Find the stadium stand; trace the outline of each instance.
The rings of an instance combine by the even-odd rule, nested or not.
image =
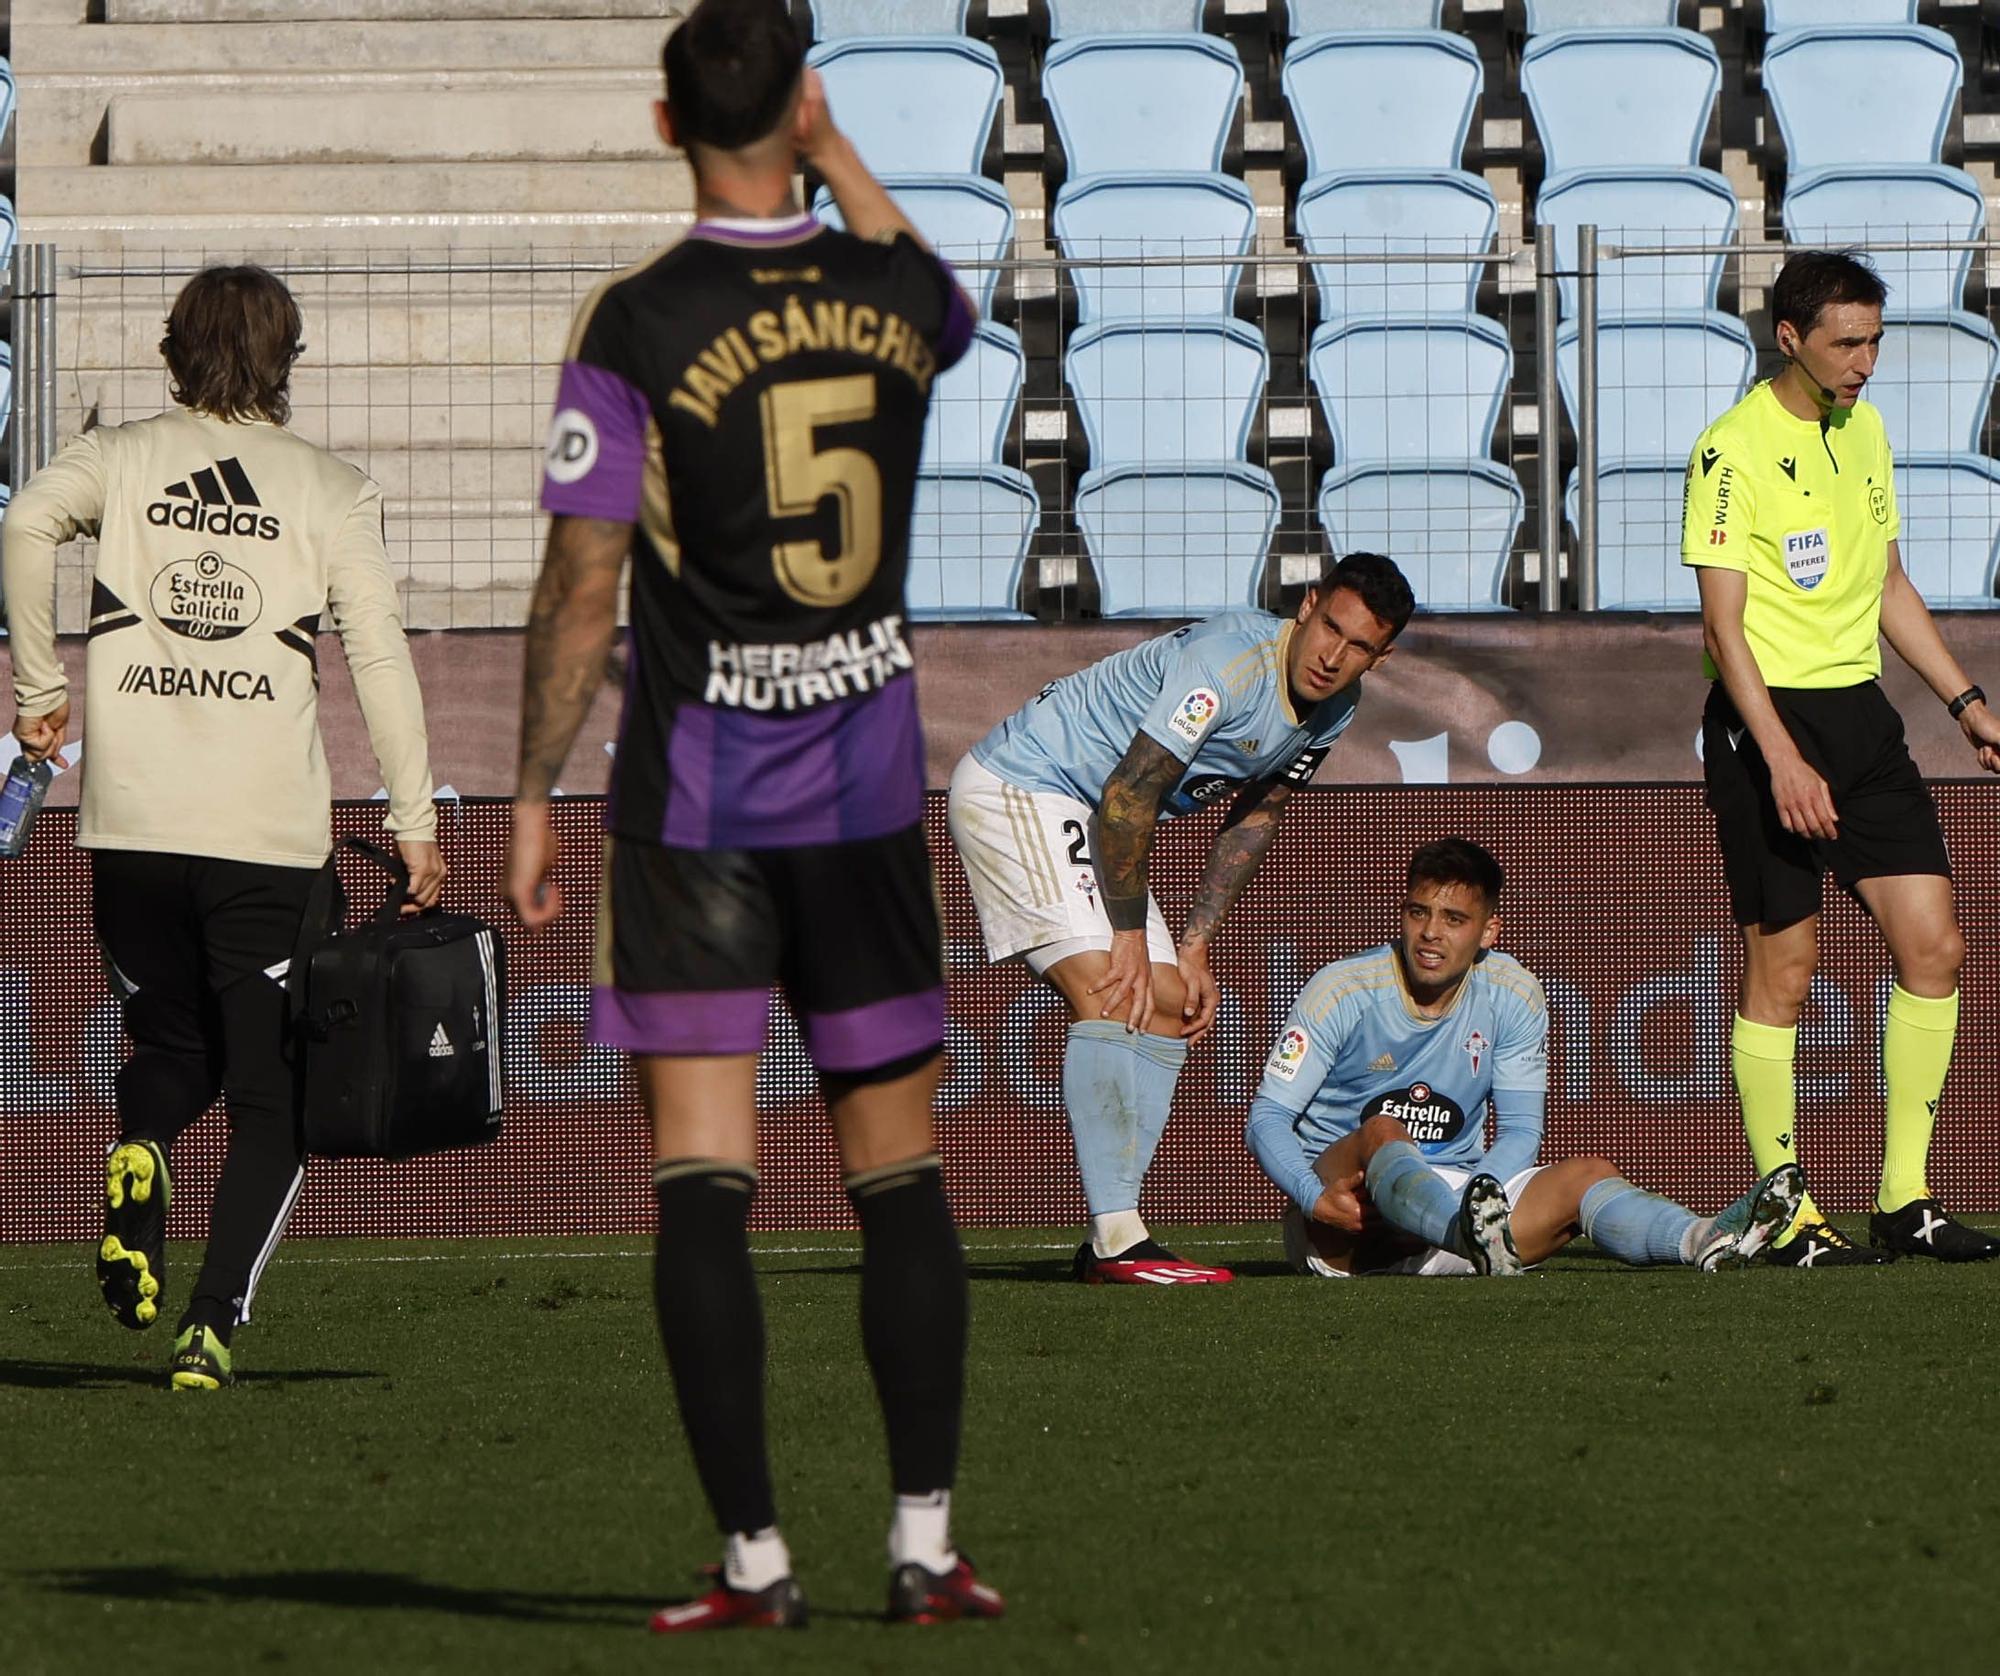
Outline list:
[[[1573,260],[1578,225],[1596,225],[1600,243],[1636,253],[1651,245],[1726,245],[1736,233],[1739,202],[1726,177],[1708,170],[1583,167],[1548,179],[1536,203],[1537,222],[1556,228],[1561,309],[1565,319],[1575,316],[1577,284]],[[1647,315],[1705,310],[1716,305],[1726,257],[1718,252],[1665,256],[1626,254],[1602,264],[1599,287],[1599,313]]]
[[[1384,461],[1447,465],[1486,460],[1512,368],[1512,353],[1503,330],[1496,323],[1470,315],[1456,319],[1423,315],[1331,322],[1314,333],[1309,356],[1310,381],[1321,402],[1339,465]]]
[[[1203,0],[1047,0],[1050,38],[1058,41],[1083,35],[1115,32],[1160,33],[1177,30],[1199,32],[1203,24]]]
[[[1531,36],[1578,28],[1606,29],[1611,28],[1662,29],[1675,27],[1679,8],[1676,0],[1525,0],[1525,31]]]
[[[1436,255],[1462,249],[1470,257],[1490,250],[1498,225],[1498,205],[1491,187],[1479,177],[1462,171],[1371,170],[1317,176],[1305,183],[1297,198],[1295,217],[1300,246],[1309,254],[1356,255],[1397,252]],[[1472,313],[1484,265],[1470,260],[1463,265],[1407,262],[1316,264],[1311,268],[1323,318],[1334,319],[1359,314]]]
[[[1963,170],[1938,166],[1855,164],[1827,166],[1790,182],[1781,208],[1786,239],[1803,245],[1869,247],[1872,241],[1966,241],[1980,239],[1986,227],[1986,204],[1977,182]],[[1961,309],[1974,252],[1966,249],[1922,251],[1872,249],[1869,256],[1889,289],[1885,319]]]
[[[1640,30],[1568,29],[1534,37],[1521,59],[1520,82],[1551,174],[1577,167],[1697,165],[1721,82],[1720,57],[1703,36],[1679,29]]]
[[[1041,86],[1072,176],[1135,171],[1217,171],[1243,99],[1244,71],[1235,50],[1225,42],[1194,34],[1111,34],[1065,38],[1048,53]]]
[[[1955,609],[1993,608],[2000,574],[2000,463],[1983,455],[1963,454],[1944,458],[1915,455],[1897,460],[1895,473],[1900,524],[1899,546],[1908,575],[1932,608]]]
[[[1101,611],[1104,616],[1197,616],[1256,602],[1268,548],[1281,510],[1281,496],[1270,474],[1257,466],[1228,462],[1114,466],[1088,471],[1076,487],[1074,514],[1096,571]]]
[[[1015,238],[1015,213],[1003,187],[975,175],[905,175],[888,177],[883,183],[915,226],[938,251],[957,266],[961,280],[982,315],[990,315],[1003,261]],[[827,189],[821,188],[812,202],[815,212],[832,226],[843,226],[839,211]]]
[[[1000,464],[941,465],[920,474],[912,515],[908,599],[913,619],[1022,618],[1029,615],[1018,607],[1025,561],[1041,509],[1033,483],[1023,471]]]
[[[1010,328],[982,321],[964,358],[936,379],[926,427],[923,466],[1000,463],[1024,377],[1025,359],[1018,336]]]
[[[1961,312],[1943,317],[1901,319],[1886,333],[1876,367],[1865,394],[1881,411],[1890,442],[1898,457],[1908,455],[1977,453],[2000,361],[2000,337],[1983,317]]]
[[[1322,481],[1316,507],[1335,552],[1364,550],[1393,552],[1427,611],[1501,610],[1509,558],[1525,509],[1525,496],[1515,473],[1492,462],[1470,461],[1455,470],[1435,466],[1370,463],[1331,470]]]
[[[843,37],[903,34],[965,34],[970,0],[811,0],[814,39],[822,41]]]
[[[11,261],[18,234],[17,217],[11,200],[0,194],[0,271]]]
[[[1094,262],[1125,258],[1214,256],[1216,261],[1193,266],[1077,266],[1069,268],[1080,323],[1131,315],[1154,319],[1228,314],[1254,236],[1257,210],[1244,183],[1223,175],[1123,174],[1067,182],[1049,220],[1064,256]]]
[[[1783,139],[1787,172],[1797,176],[1831,164],[1866,162],[1921,164],[1937,163],[1964,76],[1960,55],[1950,36],[1933,27],[1799,27],[1769,41],[1763,64],[1764,87]]]
[[[1403,31],[1439,29],[1442,24],[1443,0],[1286,0],[1287,33],[1295,38],[1332,30],[1379,29]]]
[[[1598,438],[1601,460],[1670,465],[1677,475],[1684,467],[1694,442],[1708,423],[1747,391],[1755,369],[1755,352],[1748,329],[1735,317],[1710,311],[1677,318],[1603,320],[1598,328]],[[1557,362],[1560,393],[1572,424],[1578,423],[1578,327],[1571,322],[1558,337]]]
[[[1164,330],[1140,321],[1111,320],[1078,329],[1065,356],[1065,379],[1075,398],[1094,466],[1155,465],[1184,462],[1243,461],[1268,374],[1269,358],[1262,334],[1238,320],[1181,321]]]
[[[850,37],[813,47],[807,59],[824,78],[829,103],[841,112],[841,123],[869,168],[882,175],[980,172],[1001,100],[1003,80],[999,59],[989,44],[961,37],[913,36]]]
[[[1309,176],[1360,169],[1415,168],[1454,170],[1460,166],[1484,79],[1478,51],[1463,38],[1440,32],[1338,31],[1295,40],[1285,54],[1281,79],[1283,93],[1302,138]]]

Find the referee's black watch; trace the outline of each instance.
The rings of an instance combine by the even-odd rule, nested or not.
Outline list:
[[[1948,713],[1951,719],[1956,720],[1973,704],[1985,702],[1986,696],[1982,688],[1976,685],[1968,688],[1951,701],[1948,706]]]

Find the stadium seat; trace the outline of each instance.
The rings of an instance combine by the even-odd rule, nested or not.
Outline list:
[[[11,421],[13,374],[11,343],[0,338],[0,441],[4,441]]]
[[[1267,471],[1235,461],[1164,466],[1116,466],[1087,473],[1078,484],[1073,511],[1098,579],[1102,616],[1198,616],[1253,604],[1281,506],[1279,491]]]
[[[1843,24],[1893,25],[1917,23],[1918,0],[1764,0],[1764,21],[1766,33],[1773,36],[1801,27]]]
[[[1824,168],[1790,181],[1781,208],[1785,237],[1794,244],[1824,247],[1869,246],[1871,241],[1977,240],[1986,223],[1985,199],[1977,183],[1963,171],[1941,166],[1859,164]],[[1889,289],[1886,316],[1935,313],[1961,309],[1973,254],[1970,249],[1918,251],[1870,249],[1870,257]]]
[[[1200,32],[1204,0],[1047,0],[1051,40],[1060,40],[1088,34],[1130,32],[1163,33],[1177,31]]]
[[[11,199],[0,193],[0,274],[8,269],[18,236],[17,219]]]
[[[1471,254],[1489,251],[1499,222],[1495,195],[1482,178],[1462,171],[1376,171],[1349,172],[1309,179],[1298,195],[1295,213],[1299,239],[1306,253],[1350,255],[1397,251],[1437,254],[1460,250]],[[1473,313],[1483,263],[1384,263],[1314,265],[1322,315],[1328,319],[1364,314]]]
[[[1576,29],[1535,37],[1522,54],[1521,83],[1551,176],[1572,168],[1614,165],[1689,166],[1697,164],[1722,75],[1716,49],[1702,36],[1683,30]]]
[[[1879,408],[1895,456],[1978,452],[2000,360],[2000,339],[1984,317],[1961,313],[1893,323],[1886,328],[1876,368],[1862,394]]]
[[[910,532],[910,562],[906,596],[913,619],[1023,617],[1017,605],[1023,564],[1041,512],[1036,492],[1027,474],[1000,464],[943,466],[918,475]]]
[[[1699,592],[1695,571],[1680,562],[1683,496],[1686,461],[1669,464],[1631,462],[1607,464],[1598,474],[1597,587],[1599,610],[1699,611]],[[1564,503],[1566,519],[1575,531],[1579,497],[1578,474],[1573,472]]]
[[[1313,336],[1308,358],[1309,374],[1332,435],[1335,461],[1342,466],[1375,461],[1459,464],[1487,457],[1513,363],[1504,329],[1483,317],[1418,316],[1343,321],[1322,326]]]
[[[1074,396],[1087,439],[1091,467],[1244,459],[1256,408],[1268,377],[1269,361],[1263,337],[1256,329],[1236,320],[1191,321],[1163,326],[1115,319],[1079,329],[1064,358],[1064,377]]]
[[[1081,324],[1112,317],[1142,317],[1152,320],[1229,314],[1242,264],[1254,238],[1256,213],[1248,188],[1241,181],[1217,174],[1188,176],[1136,174],[1070,181],[1060,193],[1051,216],[1052,231],[1066,257],[1088,261],[1119,258],[1185,256],[1206,259],[1193,266],[1071,267]]]
[[[1484,76],[1477,50],[1461,36],[1439,32],[1335,30],[1298,40],[1286,51],[1281,78],[1283,92],[1304,142],[1308,177],[1330,172],[1380,168],[1458,169]]]
[[[924,172],[978,174],[1001,99],[1002,75],[997,56],[988,44],[960,37],[855,37],[814,47],[806,58],[823,76],[830,106],[867,165],[878,176]]]
[[[1287,35],[1296,38],[1330,31],[1359,29],[1409,31],[1441,29],[1443,0],[1287,0]]]
[[[0,57],[0,142],[4,142],[9,131],[16,101],[15,81],[9,60],[5,57]]]
[[[1019,337],[1007,327],[983,321],[964,357],[935,380],[927,419],[922,457],[923,469],[949,465],[974,465],[999,462],[1024,379],[1025,359]]]
[[[1216,171],[1242,101],[1245,74],[1233,46],[1201,34],[1149,34],[1078,36],[1055,45],[1043,64],[1042,86],[1072,177],[1119,171]]]
[[[1982,455],[1914,456],[1898,459],[1895,468],[1900,554],[1904,568],[1917,590],[1932,608],[1994,608],[1997,569],[2000,557],[2000,463]]]
[[[815,40],[860,36],[912,34],[965,34],[969,0],[812,0]]]
[[[1601,321],[1598,333],[1598,446],[1600,463],[1616,461],[1667,462],[1681,469],[1702,429],[1743,395],[1755,371],[1755,352],[1747,328],[1735,317],[1711,311],[1677,318],[1646,319],[1616,318]],[[1573,322],[1560,330],[1557,342],[1558,379],[1565,408],[1573,426],[1578,422],[1578,329]]]
[[[1794,175],[1845,162],[1936,164],[1962,80],[1963,66],[1950,36],[1933,27],[1802,27],[1773,38],[1766,50],[1762,80],[1783,137],[1788,172]]]
[[[1576,28],[1612,29],[1623,28],[1672,29],[1676,24],[1679,0],[1526,0],[1525,29],[1529,36]]]
[[[1512,472],[1491,462],[1469,461],[1456,467],[1371,463],[1333,469],[1323,478],[1318,496],[1318,513],[1334,552],[1370,551],[1391,553],[1410,581],[1422,609],[1436,611],[1494,610],[1506,607],[1501,591],[1516,534],[1526,507],[1521,485]]]
[[[1013,240],[1015,219],[1011,202],[1002,186],[976,176],[891,176],[881,181],[908,218],[938,252],[957,267],[959,277],[982,315],[989,314],[1000,271],[996,264],[1004,260]],[[814,199],[814,211],[831,226],[845,225],[829,190],[823,187]]]
[[[1561,306],[1564,317],[1573,317],[1576,307],[1574,264],[1577,226],[1594,223],[1599,229],[1599,245],[1634,250],[1665,244],[1726,244],[1735,238],[1738,208],[1734,190],[1721,174],[1697,169],[1577,169],[1545,181],[1537,202],[1535,218],[1556,228]],[[1718,253],[1664,257],[1633,254],[1599,260],[1599,315],[1658,315],[1705,311],[1715,305],[1725,257]]]

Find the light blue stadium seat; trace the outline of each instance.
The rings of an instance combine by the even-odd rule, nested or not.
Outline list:
[[[1309,374],[1332,435],[1335,461],[1342,466],[1375,461],[1458,464],[1486,458],[1512,369],[1512,355],[1504,330],[1484,317],[1418,316],[1349,320],[1323,326],[1314,334],[1308,356]]]
[[[1917,23],[1918,0],[1765,0],[1765,30],[1771,37],[1801,27],[1846,24],[1890,25]]]
[[[16,98],[15,83],[9,60],[0,56],[0,140],[4,140],[12,121]]]
[[[1573,168],[1616,165],[1695,166],[1720,84],[1721,66],[1716,50],[1703,36],[1677,29],[1654,30],[1576,29],[1535,37],[1522,54],[1521,83],[1551,175]]]
[[[1078,485],[1073,511],[1098,579],[1103,616],[1198,616],[1253,604],[1281,506],[1279,491],[1268,472],[1236,461],[1159,466],[1118,466],[1087,472]]]
[[[814,47],[806,57],[824,78],[830,110],[875,175],[926,173],[978,174],[1001,98],[1002,74],[997,56],[988,44],[960,37],[855,37]]]
[[[1092,468],[1131,464],[1154,466],[1189,461],[1243,460],[1256,408],[1269,374],[1268,353],[1261,333],[1237,320],[1215,320],[1153,325],[1139,321],[1113,320],[1082,328],[1074,336],[1064,359],[1065,379],[1074,396],[1085,431]]]
[[[1734,191],[1725,177],[1711,171],[1691,169],[1606,168],[1574,170],[1545,182],[1536,205],[1536,220],[1555,226],[1562,313],[1571,318],[1576,310],[1575,250],[1578,225],[1597,225],[1599,247],[1615,246],[1631,252],[1665,244],[1723,244],[1734,240],[1738,210]],[[1726,257],[1718,253],[1661,257],[1636,253],[1599,260],[1599,315],[1663,315],[1713,308]]]
[[[1683,467],[1701,430],[1743,395],[1755,371],[1755,352],[1747,328],[1734,316],[1712,311],[1673,318],[1615,318],[1601,321],[1598,334],[1598,448],[1600,461],[1649,461]],[[1571,425],[1578,423],[1578,330],[1573,322],[1559,332],[1557,343],[1558,382]]]
[[[1013,241],[1015,218],[1010,199],[1000,185],[977,176],[910,176],[889,176],[881,182],[920,233],[939,254],[955,265],[959,278],[982,315],[989,314],[1000,271],[994,264],[1003,260]],[[814,213],[831,226],[845,225],[830,191],[822,186],[814,201]]]
[[[1242,101],[1244,74],[1233,46],[1202,34],[1154,34],[1079,36],[1055,45],[1043,63],[1042,90],[1073,176],[1136,170],[1200,172],[1220,169],[1224,147]]]
[[[1333,552],[1372,551],[1391,554],[1410,581],[1423,609],[1439,611],[1491,610],[1505,608],[1501,591],[1515,537],[1525,510],[1524,492],[1512,472],[1487,461],[1468,461],[1456,467],[1370,463],[1333,469],[1321,481],[1317,510]]]
[[[1907,575],[1932,608],[1995,608],[1996,569],[2000,560],[2000,461],[1976,455],[1898,457],[1895,466],[1900,555]]]
[[[1047,0],[1051,40],[1061,40],[1087,34],[1144,32],[1201,31],[1203,0]]]
[[[1951,37],[1938,29],[1916,26],[1866,28],[1857,26],[1797,28],[1771,39],[1764,58],[1763,82],[1784,139],[1788,172],[1796,174],[1836,164],[1865,162],[1926,164],[1936,163],[1964,75],[1961,60]]]
[[[1889,288],[1885,317],[1960,310],[1973,253],[1969,250],[1906,251],[1871,247],[1871,241],[1975,240],[1982,235],[1986,221],[1985,199],[1977,183],[1962,170],[1939,166],[1860,164],[1828,167],[1790,181],[1781,207],[1785,234],[1792,243],[1826,248],[1857,246],[1868,249],[1875,268]]]
[[[1296,40],[1286,52],[1280,81],[1304,144],[1308,175],[1374,168],[1458,169],[1475,107],[1483,87],[1483,69],[1476,50],[1461,36],[1439,32],[1337,30]]]
[[[1350,172],[1309,179],[1298,195],[1295,214],[1300,243],[1308,253],[1330,254],[1485,252],[1491,248],[1498,221],[1496,197],[1483,179],[1462,171],[1375,171]],[[1484,264],[1390,263],[1314,264],[1322,314],[1329,319],[1361,314],[1472,313]]]
[[[1627,28],[1666,29],[1676,27],[1678,0],[1525,0],[1525,32],[1531,36],[1578,28],[1608,29]]]
[[[913,619],[1023,617],[1017,605],[1022,569],[1041,510],[1034,486],[1025,473],[999,464],[944,466],[918,475],[910,532],[907,599]]]
[[[5,439],[11,419],[13,373],[11,343],[0,338],[0,441]]]
[[[1287,0],[1287,34],[1295,38],[1329,31],[1367,29],[1404,31],[1433,30],[1441,27],[1443,0]]]
[[[1077,293],[1079,322],[1086,324],[1105,318],[1138,316],[1153,320],[1229,314],[1242,264],[1254,238],[1256,213],[1248,188],[1241,181],[1218,174],[1184,176],[1133,174],[1071,180],[1060,192],[1050,221],[1065,257],[1087,260],[1184,256],[1203,259],[1190,266],[1072,267],[1069,271]]]
[[[1671,464],[1628,462],[1607,464],[1598,475],[1598,605],[1605,610],[1699,611],[1697,574],[1680,562],[1685,459]],[[1573,532],[1576,526],[1579,492],[1577,474],[1573,472],[1563,506]]]
[[[815,39],[820,40],[858,36],[912,34],[964,34],[970,0],[812,0]]]
[[[1894,455],[1977,453],[2000,359],[2000,339],[1986,319],[1967,312],[1888,324],[1875,370],[1862,395],[1879,408]]]
[[[1011,329],[989,322],[981,323],[964,357],[934,380],[924,439],[921,469],[950,465],[973,465],[999,462],[1023,382],[1026,361],[1019,338]]]
[[[12,202],[6,195],[0,193],[0,273],[7,271],[18,237],[17,219]]]

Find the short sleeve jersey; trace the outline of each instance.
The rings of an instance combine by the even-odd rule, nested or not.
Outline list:
[[[1294,1114],[1293,1127],[1307,1156],[1316,1156],[1375,1114],[1401,1120],[1424,1155],[1440,1165],[1469,1165],[1485,1154],[1484,1124],[1489,1098],[1496,1089],[1540,1094],[1546,1090],[1547,1009],[1543,990],[1535,977],[1508,955],[1489,950],[1468,974],[1449,1012],[1435,1019],[1418,1015],[1410,1001],[1397,948],[1384,946],[1322,968],[1300,994],[1267,1060],[1258,1094]]]
[[[634,523],[630,658],[607,824],[617,834],[680,848],[762,848],[853,841],[902,829],[921,818],[923,759],[911,655],[902,629],[914,483],[934,377],[964,353],[973,325],[950,269],[911,238],[869,243],[804,217],[781,223],[700,223],[683,242],[601,287],[580,309],[562,373],[546,458],[542,507],[554,514]]]
[[[1309,782],[1332,744],[1351,723],[1359,698],[1358,682],[1299,715],[1292,703],[1285,662],[1295,623],[1263,612],[1246,610],[1219,615],[1131,647],[1052,683],[973,747],[973,757],[1001,779],[1025,789],[1066,795],[1095,807],[1112,772],[1141,731],[1179,758],[1186,770],[1161,806],[1162,818],[1184,814],[1250,783],[1281,778],[1299,786]]]
[[[1880,677],[1879,619],[1889,544],[1900,530],[1890,449],[1878,409],[1863,400],[1818,421],[1789,413],[1767,382],[1759,385],[1706,429],[1694,446],[1685,477],[1682,563],[1733,569],[1747,574],[1744,632],[1766,685],[1777,688],[1836,688],[1860,684]],[[1704,671],[1712,680],[1718,672],[1705,654]]]

